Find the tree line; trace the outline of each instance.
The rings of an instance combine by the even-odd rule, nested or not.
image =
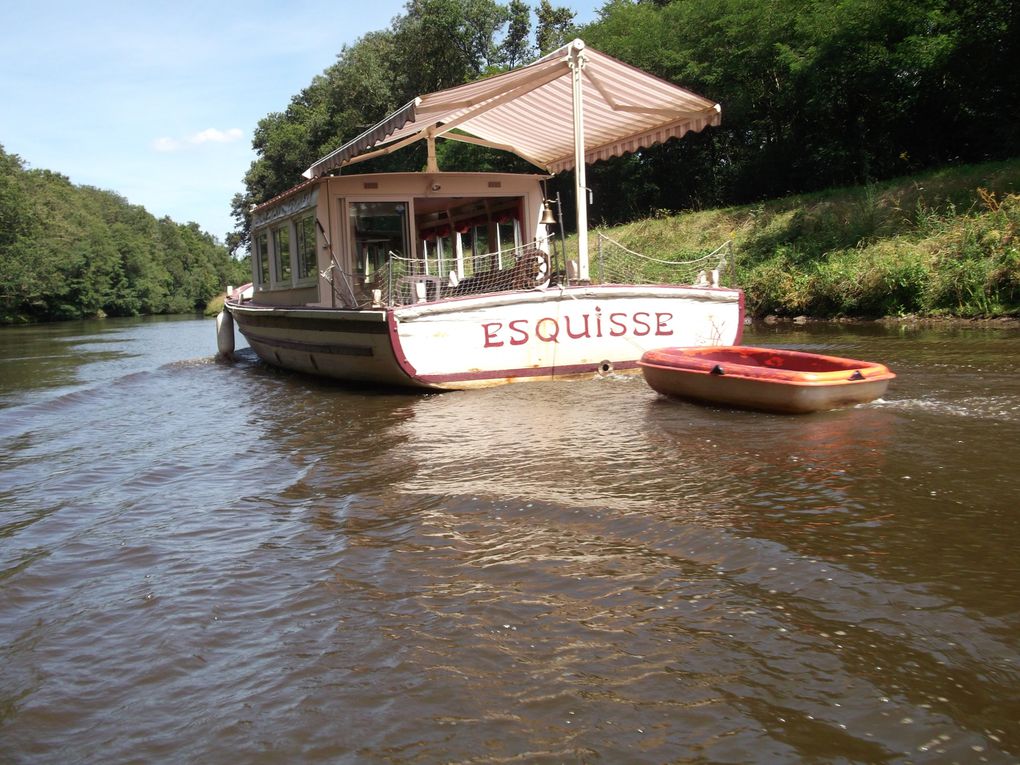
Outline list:
[[[372,32],[338,51],[337,60],[291,100],[284,111],[269,114],[258,124],[253,143],[257,156],[245,177],[245,192],[232,200],[236,229],[227,243],[236,248],[248,242],[248,208],[293,186],[304,169],[415,96],[453,86],[526,63],[577,36],[599,50],[723,104],[723,126],[592,166],[588,185],[612,192],[595,195],[592,219],[612,224],[659,212],[737,204],[836,186],[873,182],[938,166],[1016,156],[1020,142],[1020,12],[1014,0],[607,0],[593,23],[577,27],[571,9],[542,0],[533,8],[522,0],[410,0],[388,28]],[[446,169],[534,170],[522,160],[453,141],[439,145],[440,166]],[[423,168],[425,150],[419,146],[351,168],[351,172]],[[553,181],[568,203],[572,180],[568,174]]]
[[[229,283],[238,284],[251,280],[247,265],[232,258],[227,248],[195,223],[179,224],[166,217],[159,219],[113,192],[72,184],[66,176],[48,170],[28,169],[17,155],[6,153],[0,145],[0,323],[72,319],[106,315],[115,316],[193,312],[201,309]]]

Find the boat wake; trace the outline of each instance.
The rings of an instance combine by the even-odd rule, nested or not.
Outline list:
[[[974,396],[951,401],[934,398],[919,398],[890,400],[880,399],[873,401],[871,405],[900,411],[973,418],[999,420],[1016,420],[1020,413],[1020,401],[1016,397],[1000,395],[1001,396]]]
[[[211,370],[221,366],[212,355],[169,362],[150,369],[130,371],[108,379],[96,380],[77,386],[70,386],[44,393],[42,398],[36,390],[30,403],[14,404],[0,410],[0,439],[16,438],[54,421],[83,424],[88,422],[89,416],[81,414],[81,410],[104,406],[128,396],[135,396],[145,389],[147,397],[152,386],[158,387],[162,376],[197,370]],[[261,362],[250,349],[245,348],[235,354],[234,365],[238,365],[244,370],[254,366],[260,366]]]

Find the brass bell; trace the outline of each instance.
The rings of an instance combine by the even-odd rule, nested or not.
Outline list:
[[[545,225],[555,225],[557,221],[551,207],[551,203],[547,200],[543,202],[543,210],[540,218],[539,223]]]

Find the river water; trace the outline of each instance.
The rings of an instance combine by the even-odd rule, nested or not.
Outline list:
[[[0,330],[0,763],[551,763],[1016,762],[1020,756],[1020,480],[1020,330],[976,327],[933,329],[863,325],[753,328],[744,341],[881,361],[899,374],[884,399],[852,410],[792,417],[700,407],[659,398],[637,376],[424,395],[346,387],[265,368],[246,349],[234,365],[215,363],[212,321],[180,318],[72,323]]]

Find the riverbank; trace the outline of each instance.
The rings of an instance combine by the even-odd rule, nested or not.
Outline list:
[[[954,167],[876,184],[788,197],[742,206],[676,214],[661,213],[639,221],[600,230],[628,248],[656,259],[672,261],[694,259],[729,241],[733,257],[724,275],[724,283],[744,288],[748,315],[756,320],[892,320],[909,322],[1020,316],[1020,160]],[[31,322],[36,316],[0,312],[0,324]],[[203,313],[212,317],[222,310],[225,293],[211,298]],[[576,257],[576,236],[567,240],[568,257]]]
[[[226,299],[226,292],[224,292],[212,298],[207,304],[203,312],[206,317],[214,317],[217,315],[223,310]]]
[[[881,183],[771,200],[751,205],[655,217],[603,230],[606,235],[635,251],[663,260],[686,260],[705,254],[729,240],[735,259],[725,280],[746,290],[748,314],[755,318],[808,316],[817,319],[901,317],[954,318],[1020,316],[1020,158],[1009,161],[949,168]]]
[[[874,324],[927,327],[970,327],[1016,329],[1020,328],[1020,317],[1015,316],[972,317],[936,316],[919,316],[915,315],[897,316],[888,316],[872,319],[856,317],[842,317],[822,318],[803,315],[793,317],[770,314],[760,319],[746,318],[748,324],[781,325],[831,324],[861,325]]]

